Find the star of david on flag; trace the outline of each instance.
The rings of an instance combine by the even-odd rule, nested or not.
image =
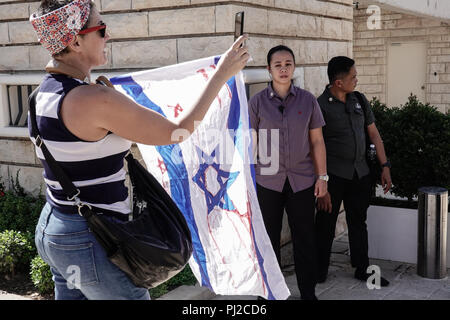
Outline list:
[[[137,144],[147,168],[163,186],[183,213],[191,232],[194,249],[189,264],[199,283],[217,294],[226,295],[248,295],[261,296],[267,299],[286,299],[290,295],[266,231],[257,199],[253,167],[251,163],[252,153],[247,100],[242,72],[225,83],[204,118],[189,138],[182,142],[166,146],[152,146]],[[214,70],[220,57],[210,57],[176,65],[116,77],[111,79],[116,88],[143,106],[151,109],[172,120],[188,111],[198,98]],[[184,132],[174,132],[175,141]]]

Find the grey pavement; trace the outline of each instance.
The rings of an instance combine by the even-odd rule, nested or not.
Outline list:
[[[447,278],[439,280],[423,278],[417,275],[416,265],[407,263],[383,260],[371,259],[371,264],[379,266],[381,270],[381,275],[390,281],[390,286],[379,289],[369,289],[365,283],[353,278],[354,269],[351,268],[347,237],[345,234],[334,241],[328,277],[326,282],[316,286],[316,294],[319,300],[450,300],[450,268]],[[230,296],[216,295],[204,287],[197,286],[181,286],[161,297],[157,300],[255,300],[256,296]],[[300,296],[293,265],[291,263],[282,270],[291,295],[287,300],[299,300]],[[0,300],[30,300],[21,296],[10,294],[0,290]],[[288,247],[284,249],[288,252],[293,249]]]
[[[316,295],[319,300],[450,300],[450,276],[440,280],[424,278],[418,275],[415,264],[383,260],[371,259],[371,264],[379,266],[381,270],[381,275],[390,281],[390,286],[377,289],[369,289],[366,283],[353,278],[354,270],[351,266],[349,253],[347,236],[344,235],[334,241],[328,277],[326,282],[316,286]],[[204,287],[196,286],[182,286],[161,297],[162,300],[255,300],[256,296],[226,296],[216,295]],[[282,270],[291,295],[287,300],[300,300],[300,295],[293,266],[289,265]],[[449,268],[447,274],[450,275]]]

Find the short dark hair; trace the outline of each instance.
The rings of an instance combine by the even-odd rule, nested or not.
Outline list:
[[[293,52],[289,47],[283,45],[279,45],[270,49],[267,55],[267,63],[269,67],[273,54],[279,51],[285,51],[289,52],[292,56],[295,64],[295,56]]]
[[[331,84],[340,77],[343,76],[347,75],[350,71],[351,68],[355,65],[355,61],[352,59],[348,57],[344,56],[336,56],[331,59],[328,63],[328,67],[327,71],[330,84]]]

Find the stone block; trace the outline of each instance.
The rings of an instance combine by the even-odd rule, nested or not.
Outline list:
[[[282,44],[284,42],[280,39],[276,39],[264,37],[252,37],[247,43],[251,57],[253,58],[253,61],[247,64],[247,66],[256,66],[267,67],[267,54],[270,49],[275,46]]]
[[[233,36],[223,36],[221,37],[190,38],[185,38],[177,39],[177,49],[178,63],[207,57],[216,55],[220,55],[224,53],[232,44],[234,40]]]
[[[29,4],[29,11],[30,15],[38,11],[38,10],[40,6],[40,2],[34,2]]]
[[[322,29],[322,34],[321,32],[322,37],[326,38],[337,39],[342,39],[342,22],[341,20],[326,18],[322,18],[322,24],[323,22]]]
[[[431,103],[441,103],[443,99],[443,97],[445,95],[440,94],[429,94],[428,97],[428,102]],[[449,99],[450,101],[450,97],[449,95]]]
[[[344,19],[352,19],[353,17],[353,8],[351,7],[345,6],[341,4],[329,2],[324,5],[326,11],[326,15],[330,16],[337,17]]]
[[[450,103],[450,94],[446,93],[448,94],[442,94],[442,100],[440,101],[435,101],[437,102],[448,103],[446,104]]]
[[[0,57],[2,57],[2,61],[0,63],[0,71],[17,70],[17,69],[24,70],[28,70],[30,66],[29,59],[29,52],[28,47],[24,46],[11,46],[7,47],[0,47]]]
[[[40,45],[31,46],[29,47],[30,57],[30,69],[35,70],[44,70],[47,63],[51,60],[51,56],[49,52],[41,45],[39,44]]]
[[[399,28],[417,28],[422,27],[422,20],[419,18],[414,18],[412,19],[399,19],[396,23],[396,27]]]
[[[0,5],[0,20],[21,19],[29,19],[30,12],[29,11],[29,4],[27,3],[21,3],[17,4],[8,4]]]
[[[94,67],[93,70],[93,71],[98,70],[108,69],[112,68],[112,43],[107,43],[106,46],[107,52],[106,50],[107,59],[108,59],[106,64],[99,66]],[[94,80],[96,79],[91,79]]]
[[[0,44],[8,44],[9,42],[8,24],[9,23],[0,23]]]
[[[297,34],[295,34],[299,37],[320,37],[321,35],[321,19],[313,16],[299,14],[298,16],[297,14]]]
[[[307,12],[308,13],[322,15],[326,12],[328,4],[317,0],[300,0],[300,5],[301,11]]]
[[[275,11],[268,11],[268,33],[272,35],[292,36],[296,36],[297,32],[297,15],[295,14],[283,12]]]
[[[166,10],[149,12],[149,36],[155,36],[180,35],[188,34],[215,33],[215,7],[204,7],[202,8],[179,9],[167,11]]]
[[[359,83],[364,85],[369,84],[378,84],[379,82],[378,76],[370,76],[360,75],[362,76],[358,76],[358,81]]]
[[[191,1],[189,0],[133,0],[132,3],[132,9],[145,9],[152,8],[165,7],[169,7],[180,6],[189,5]],[[194,4],[193,0],[191,4]]]
[[[176,39],[169,39],[165,40],[140,41],[120,42],[112,43],[113,68],[155,68],[175,64],[177,60]]]
[[[245,3],[255,4],[263,6],[274,7],[276,7],[276,3],[275,5],[276,0],[239,0]],[[210,0],[191,0],[191,4],[193,4],[199,2],[216,2],[218,1]],[[295,1],[297,0],[292,0]]]
[[[347,56],[351,58],[353,58],[353,54],[354,50],[353,42],[347,42]]]
[[[128,10],[132,9],[131,0],[101,0],[101,7],[103,12],[106,11],[111,11]]]
[[[34,164],[34,159],[35,153],[33,145],[29,140],[23,141],[25,140],[20,140],[0,139],[0,162],[14,163],[29,164]]]
[[[291,10],[300,11],[302,8],[301,4],[299,0],[275,0],[275,7],[278,8],[287,9]]]
[[[350,21],[342,20],[342,32],[341,39],[350,40],[354,39],[353,38],[353,23]]]
[[[328,83],[327,68],[326,66],[321,66],[317,67],[304,67],[305,77],[305,90],[309,91],[316,97],[320,95],[323,91],[325,87]]]
[[[319,64],[328,62],[327,49],[328,46],[327,41],[323,41],[308,40],[304,42],[303,51],[301,47],[300,56],[304,58],[299,58],[303,63],[308,64]]]
[[[358,84],[357,89],[357,90],[365,93],[366,94],[374,94],[383,92],[383,85],[377,84]]]
[[[438,27],[436,28],[428,28],[427,30],[427,34],[430,35],[448,35],[450,32],[450,28],[448,27]]]
[[[439,75],[440,82],[445,83],[450,83],[450,74],[443,74]]]
[[[141,12],[136,12],[132,13],[117,14],[103,15],[102,19],[108,26],[108,33],[112,39],[131,38],[148,37],[149,33],[148,20],[148,14]]]
[[[438,56],[438,62],[443,63],[450,62],[450,55],[440,55],[442,56]]]
[[[0,185],[2,185],[4,187],[9,189],[9,166],[5,164],[1,164],[0,162]]]
[[[446,71],[446,64],[444,63],[440,63],[436,64],[429,64],[430,72],[432,74],[436,72],[437,73],[445,73]]]
[[[14,180],[15,182],[18,177],[18,182],[22,188],[23,187],[26,192],[36,196],[40,194],[45,194],[46,187],[42,176],[43,168],[30,167],[9,165],[8,167],[9,175],[9,184]],[[10,188],[13,186],[10,184]]]
[[[268,16],[267,9],[254,8],[250,7],[232,6],[226,5],[228,6],[216,6],[215,14],[215,18],[216,28],[215,32],[234,32],[234,21],[236,12],[244,11],[245,13],[244,33],[261,33],[266,34],[268,30]]]
[[[362,39],[367,39],[374,38],[375,36],[375,32],[373,31],[366,31],[364,32],[360,32],[355,35],[355,37],[357,36]]]
[[[348,52],[348,43],[346,42],[334,42],[330,41],[328,42],[327,51],[327,58],[326,62],[327,62],[332,58],[336,56],[347,56]]]
[[[10,43],[16,44],[21,43],[31,43],[38,42],[36,34],[30,22],[28,21],[21,21],[19,22],[9,22],[9,33]]]

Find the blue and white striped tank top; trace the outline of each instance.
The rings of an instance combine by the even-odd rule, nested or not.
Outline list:
[[[112,133],[107,134],[103,139],[94,142],[84,141],[72,134],[66,127],[60,117],[61,105],[66,94],[75,87],[82,85],[87,85],[87,83],[63,75],[53,74],[46,74],[36,98],[36,114],[38,127],[42,139],[53,156],[71,180],[80,191],[79,197],[81,201],[97,208],[115,211],[126,214],[130,212],[130,201],[128,193],[128,189],[125,185],[124,157],[131,147],[131,142]],[[36,153],[44,168],[43,176],[47,186],[46,197],[48,202],[63,212],[76,213],[77,209],[72,201],[68,201],[60,185],[48,166],[40,149],[36,147]],[[28,121],[31,139],[34,144],[36,138],[31,136],[31,128],[30,121]]]

